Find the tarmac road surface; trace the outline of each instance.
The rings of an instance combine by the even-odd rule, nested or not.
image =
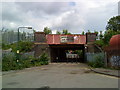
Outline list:
[[[37,67],[28,68],[23,70],[18,71],[9,73],[6,73],[6,74],[2,76],[2,88],[39,88],[43,87],[56,88],[118,88],[118,78],[110,76],[99,74],[90,71],[90,70],[87,65],[80,63],[51,63],[48,65]]]

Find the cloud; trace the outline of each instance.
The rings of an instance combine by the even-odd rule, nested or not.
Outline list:
[[[67,29],[72,32],[75,33],[79,32],[81,28],[82,29],[84,26],[85,22],[81,15],[76,12],[77,11],[71,10],[73,11],[70,11],[63,13],[57,17],[53,20],[51,28],[52,27],[54,29],[60,30]]]
[[[28,11],[33,12],[34,15],[47,14],[51,15],[60,14],[62,12],[67,11],[68,8],[65,7],[72,6],[67,2],[39,2],[41,3],[37,2],[19,2],[17,3],[16,3],[20,8],[22,11],[28,12],[30,12]]]
[[[102,4],[104,5],[101,5],[101,7],[91,8],[87,14],[90,16],[86,17],[86,26],[85,24],[86,28],[84,29],[88,30],[86,29],[100,30],[98,31],[103,30],[105,30],[107,23],[107,22],[111,17],[116,16],[117,16],[117,3],[113,4],[114,3],[110,3],[106,5]]]
[[[3,26],[7,28],[16,28],[20,26],[31,26],[35,29],[40,31],[44,30],[42,29],[47,26],[51,28],[54,32],[57,30],[62,31],[60,30],[67,29],[73,33],[79,33],[83,31],[83,30],[87,31],[88,29],[91,30],[96,30],[101,31],[99,30],[104,30],[108,19],[109,19],[113,16],[117,15],[117,1],[119,0],[98,0],[79,0],[75,2],[12,2],[2,3],[2,16]]]

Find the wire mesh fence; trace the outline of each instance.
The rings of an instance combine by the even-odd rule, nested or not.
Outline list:
[[[34,41],[34,33],[33,32],[29,32],[21,31],[19,33],[19,37],[18,35],[18,31],[16,30],[17,31],[13,30],[5,30],[4,32],[3,30],[1,37],[2,35],[2,43],[7,44],[9,44],[14,43],[18,41],[18,36],[19,38],[19,40],[22,41]]]
[[[105,53],[101,52],[102,53],[86,53],[86,60],[89,61],[94,61],[96,56],[99,56],[103,58],[103,61],[105,57]]]

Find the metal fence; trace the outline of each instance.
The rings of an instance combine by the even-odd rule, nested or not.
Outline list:
[[[18,41],[18,32],[14,30],[6,30],[8,31],[3,31],[1,36],[2,38],[2,43],[7,44],[9,44],[14,43]],[[23,32],[25,31],[21,32],[23,31],[19,32],[19,37],[20,41],[34,41],[34,33],[32,32]]]
[[[23,60],[29,57],[34,57],[34,51],[31,52],[21,53],[20,54],[20,59]],[[4,50],[6,51],[2,51],[2,57],[6,56],[5,55],[15,56],[17,55],[13,52],[9,51]]]
[[[97,56],[101,56],[99,57],[103,58],[103,60],[105,64],[105,66],[114,67],[120,67],[120,56],[118,55],[113,55],[115,54],[111,55],[113,54],[110,55],[110,53],[102,52],[104,53],[88,53],[84,54],[86,55],[86,61],[89,62],[94,61],[96,57]]]
[[[105,61],[105,53],[103,52],[99,53],[88,53],[84,54],[86,55],[86,61],[89,62],[94,61],[96,56],[99,56],[103,58],[104,60],[102,61]]]
[[[36,52],[32,51],[34,52],[30,52],[22,53],[21,55],[21,59],[24,59],[30,57],[34,57],[34,53]]]

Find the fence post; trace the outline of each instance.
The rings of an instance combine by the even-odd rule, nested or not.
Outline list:
[[[107,53],[105,51],[104,55],[104,59],[105,67],[107,67],[107,62],[108,64],[107,59]]]

